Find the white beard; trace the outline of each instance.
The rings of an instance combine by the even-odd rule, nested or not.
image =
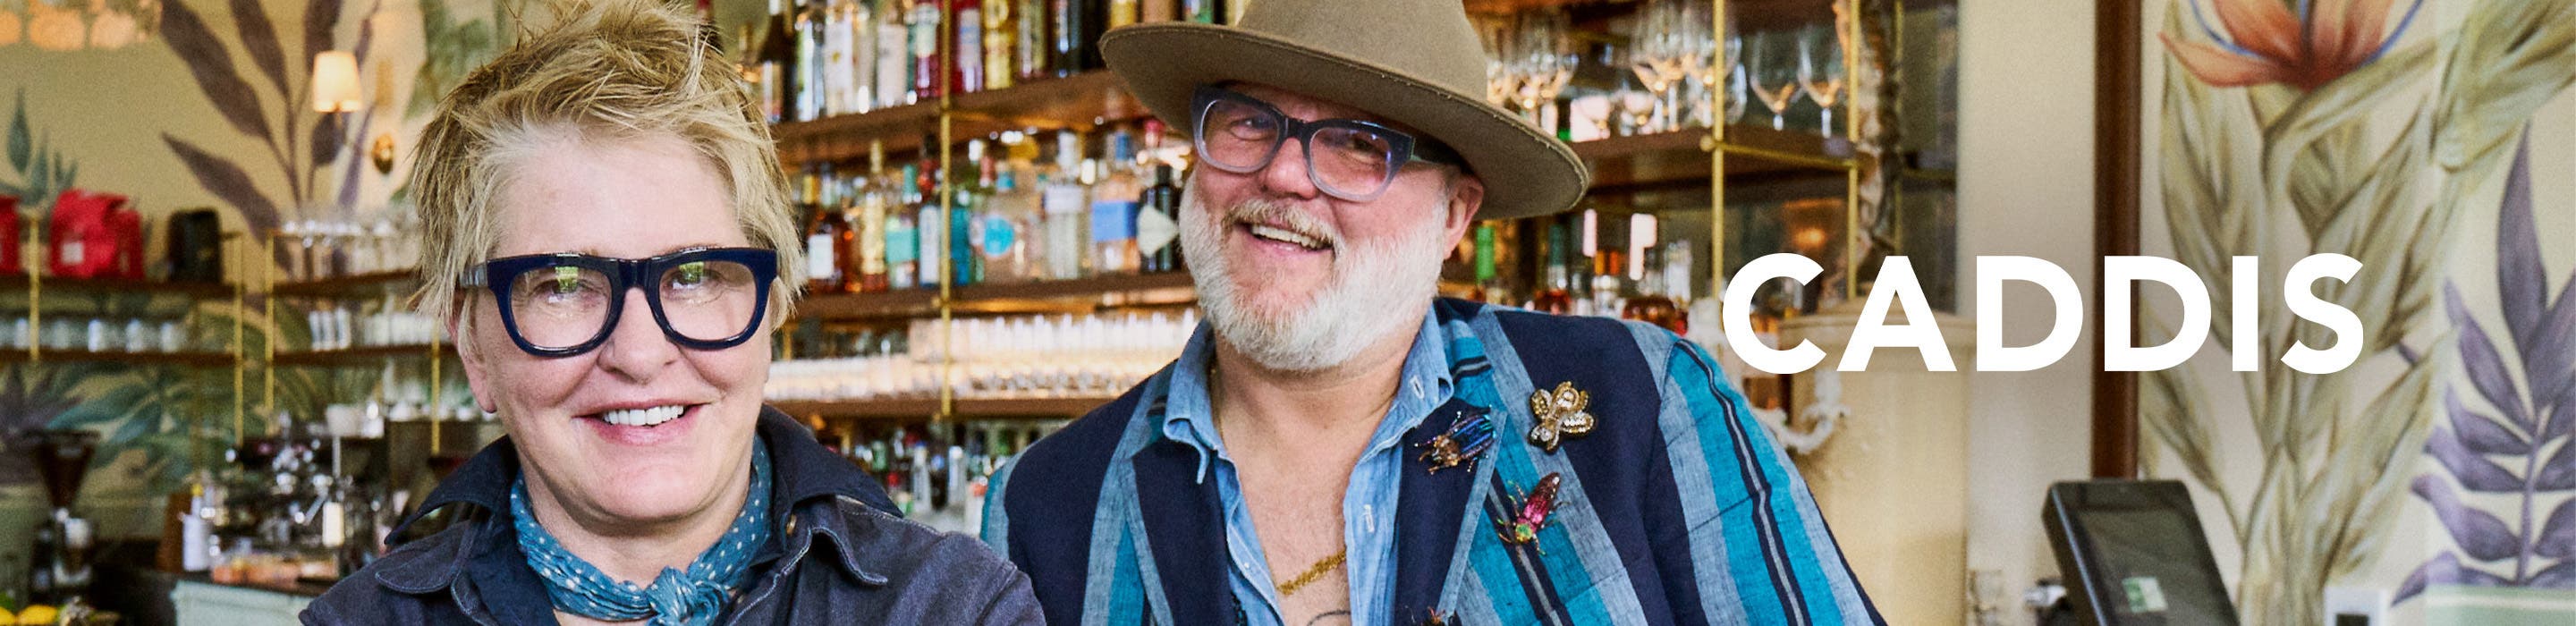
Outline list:
[[[1442,219],[1423,219],[1420,228],[1374,245],[1349,245],[1329,225],[1260,197],[1227,209],[1222,216],[1202,204],[1193,184],[1183,195],[1182,252],[1192,274],[1202,308],[1218,336],[1262,367],[1285,372],[1316,372],[1347,363],[1361,351],[1392,334],[1415,329],[1436,292],[1441,260],[1449,251],[1440,238]],[[1226,235],[1244,217],[1257,215],[1323,241],[1335,252],[1327,285],[1295,304],[1259,307],[1247,300],[1221,249]],[[1445,212],[1445,206],[1429,207]]]

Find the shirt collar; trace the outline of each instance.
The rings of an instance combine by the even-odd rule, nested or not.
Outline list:
[[[1229,459],[1214,423],[1208,375],[1214,352],[1212,324],[1202,320],[1171,369],[1168,387],[1159,407],[1163,437],[1190,446],[1200,454],[1195,481],[1204,481],[1214,460]],[[1425,311],[1401,370],[1394,401],[1369,440],[1368,453],[1399,444],[1403,434],[1418,425],[1434,409],[1447,401],[1456,390],[1447,346],[1450,339],[1437,321],[1436,311]]]

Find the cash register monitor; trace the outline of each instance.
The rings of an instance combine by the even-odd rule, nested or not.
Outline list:
[[[2057,483],[2050,488],[2044,516],[2053,547],[2081,623],[2103,626],[2230,625],[2239,623],[2186,488],[2177,481],[2101,480]]]

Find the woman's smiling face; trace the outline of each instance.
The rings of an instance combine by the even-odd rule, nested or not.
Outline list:
[[[473,289],[464,294],[466,323],[459,343],[476,399],[501,416],[517,449],[532,498],[557,505],[566,516],[592,529],[639,528],[675,523],[704,512],[732,510],[716,504],[740,496],[742,468],[747,468],[771,352],[770,324],[760,323],[750,340],[729,348],[702,351],[671,343],[650,313],[641,288],[617,294],[625,310],[598,348],[574,356],[554,358],[529,355],[512,340],[489,291]],[[540,132],[518,156],[495,206],[499,237],[490,258],[565,252],[636,260],[694,247],[740,247],[750,245],[730,206],[728,189],[710,161],[676,136],[603,139]],[[657,422],[651,426],[611,424],[611,415],[623,423]]]

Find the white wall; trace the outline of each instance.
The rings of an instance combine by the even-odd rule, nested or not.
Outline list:
[[[1960,4],[1959,178],[1962,315],[1975,315],[1973,257],[1981,255],[2021,255],[2047,259],[2069,272],[2090,298],[2094,260],[2094,5],[2082,0],[1963,0]],[[2054,366],[2030,373],[1975,373],[1970,419],[1969,568],[2001,572],[2005,624],[2030,622],[2018,606],[2018,594],[2039,577],[2056,573],[2039,513],[2048,483],[2084,477],[2088,471],[2091,354],[2097,350],[2088,318],[2085,339]],[[2040,339],[2052,325],[2053,311],[2038,287],[2017,283],[2004,294],[2006,345],[2027,345]]]

